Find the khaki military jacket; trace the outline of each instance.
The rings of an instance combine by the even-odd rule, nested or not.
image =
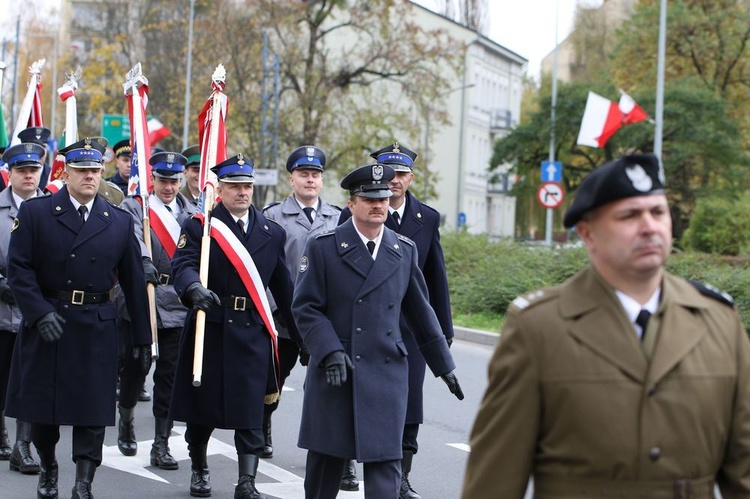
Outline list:
[[[522,498],[530,477],[534,478],[535,498],[623,497],[712,499],[714,481],[719,483],[724,499],[750,498],[750,343],[736,311],[729,305],[702,294],[683,279],[665,274],[657,318],[660,325],[650,360],[614,293],[590,266],[559,287],[536,291],[515,300],[508,312],[503,332],[489,367],[489,383],[471,434],[471,450],[464,482],[463,498]]]

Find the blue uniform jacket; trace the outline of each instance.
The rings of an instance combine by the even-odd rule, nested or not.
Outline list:
[[[115,421],[115,395],[118,361],[117,311],[114,302],[78,305],[43,295],[44,290],[68,291],[77,290],[95,293],[109,292],[119,279],[132,318],[133,345],[147,345],[151,343],[145,282],[140,252],[131,216],[97,195],[87,221],[83,223],[70,200],[66,186],[54,195],[29,199],[20,206],[16,225],[11,234],[9,249],[8,278],[24,320],[15,346],[7,402],[7,414],[35,423],[87,426],[113,425]],[[54,310],[66,320],[62,337],[58,342],[44,343],[34,325],[39,318]]]
[[[350,220],[331,231],[308,240],[296,285],[293,304],[295,320],[311,356],[306,378],[299,446],[325,454],[367,462],[394,460],[402,457],[402,438],[408,394],[408,354],[400,325],[401,314],[408,323],[419,349],[436,377],[454,370],[455,365],[436,317],[428,301],[424,279],[418,267],[416,249],[411,241],[385,227],[376,261],[372,259]],[[327,385],[322,362],[329,353],[343,350],[351,357],[354,367],[347,382],[340,388]]]

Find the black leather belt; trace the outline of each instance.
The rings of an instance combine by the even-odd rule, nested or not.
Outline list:
[[[220,298],[222,306],[226,308],[229,308],[235,311],[244,311],[248,309],[252,305],[252,301],[249,297],[239,296],[231,296],[229,297],[222,297]]]
[[[96,293],[90,292],[86,292],[78,290],[59,290],[43,289],[44,297],[57,299],[69,302],[75,305],[103,303],[110,300],[110,292],[104,292]]]
[[[172,276],[169,274],[165,274],[161,273],[160,275],[159,273],[159,283],[162,285],[167,285],[172,284]]]

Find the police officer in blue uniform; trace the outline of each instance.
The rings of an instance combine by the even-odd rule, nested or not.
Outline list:
[[[301,259],[294,297],[293,312],[310,357],[306,378],[299,446],[308,449],[305,489],[307,499],[336,497],[347,461],[354,458],[365,464],[365,498],[399,498],[401,480],[402,439],[408,399],[408,366],[405,336],[411,334],[435,376],[440,376],[460,400],[463,394],[453,371],[455,366],[440,325],[429,303],[424,279],[418,265],[417,249],[412,241],[383,225],[388,215],[389,183],[396,173],[390,165],[374,164],[357,168],[342,180],[341,187],[350,191],[348,207],[353,217],[330,231],[309,239]],[[401,315],[410,326],[406,332],[400,327]]]
[[[11,229],[18,212],[18,208],[26,199],[42,195],[42,191],[38,188],[45,150],[42,145],[35,143],[23,143],[8,148],[3,155],[3,160],[9,169],[10,187],[0,193],[0,420],[0,428],[2,428],[2,440],[0,440],[0,459],[9,460],[9,469],[26,474],[38,474],[40,469],[39,464],[33,457],[30,448],[31,423],[20,419],[16,419],[16,439],[12,451],[7,442],[4,413],[9,373],[15,341],[22,322],[21,312],[14,299],[6,276],[7,270],[6,266]]]
[[[387,227],[412,240],[418,249],[418,263],[427,285],[430,303],[437,316],[443,333],[450,347],[454,336],[448,283],[442,247],[440,243],[440,216],[437,211],[418,200],[409,190],[414,177],[413,168],[417,154],[397,142],[370,154],[378,163],[391,165],[396,173],[390,184],[389,215],[385,223]],[[401,499],[419,499],[419,495],[413,490],[409,480],[413,457],[418,451],[417,437],[420,425],[423,421],[423,388],[425,373],[425,362],[419,351],[412,335],[404,334],[404,341],[409,353],[409,398],[403,444]],[[349,471],[342,481],[342,490],[351,490],[357,478]],[[345,208],[339,222],[344,221],[350,217],[350,212]],[[408,325],[402,320],[401,328],[408,331]],[[353,470],[354,464],[349,462],[348,469]]]
[[[51,135],[51,130],[44,127],[29,127],[19,132],[17,136],[21,141],[21,143],[34,143],[43,147],[44,153],[41,159],[42,167],[43,168],[40,177],[39,188],[42,189],[46,186],[49,178],[51,167],[47,159],[47,145]]]
[[[323,150],[315,146],[310,145],[297,148],[289,155],[286,164],[293,193],[283,201],[269,204],[262,210],[265,216],[278,222],[285,230],[287,237],[285,248],[290,274],[296,278],[302,253],[308,237],[333,228],[337,225],[341,210],[320,198],[320,194],[323,184],[323,173],[326,163],[326,156]],[[273,312],[279,334],[279,354],[282,387],[294,366],[300,351],[297,343],[291,339],[285,324],[278,313]],[[269,458],[273,456],[271,422],[272,414],[278,406],[279,401],[265,406],[263,428],[265,443],[261,458]],[[300,360],[303,365],[307,365],[307,355],[303,350]],[[277,308],[272,303],[272,309]]]
[[[155,362],[154,379],[153,413],[155,420],[155,436],[150,455],[150,464],[162,469],[173,470],[178,468],[178,463],[171,454],[168,443],[173,421],[169,420],[169,409],[181,331],[187,314],[187,309],[180,301],[174,289],[171,271],[171,255],[166,248],[173,252],[179,236],[181,224],[197,212],[197,208],[179,192],[187,158],[180,153],[164,151],[152,155],[149,160],[152,169],[151,178],[153,190],[149,197],[151,252],[145,247],[143,232],[143,206],[140,200],[134,197],[127,198],[120,206],[134,217],[135,232],[140,244],[146,280],[155,285],[155,293],[159,355]],[[118,402],[120,417],[118,424],[118,449],[125,455],[135,455],[137,451],[137,441],[134,429],[134,412],[145,378],[136,361],[127,355],[121,371],[120,395]],[[118,292],[117,303],[124,327],[128,331],[131,323],[122,295]]]
[[[72,495],[73,499],[93,497],[91,487],[97,465],[101,464],[105,426],[113,426],[118,356],[117,309],[109,294],[117,280],[123,289],[133,323],[133,355],[138,357],[145,372],[150,368],[150,336],[148,332],[148,309],[140,251],[134,233],[132,217],[96,195],[103,169],[104,140],[87,138],[61,150],[66,159],[65,186],[55,194],[26,200],[20,207],[9,244],[8,279],[24,320],[15,345],[7,399],[7,414],[32,422],[32,440],[39,454],[42,469],[36,496],[43,498],[58,498],[58,467],[55,454],[60,425],[73,425],[72,459],[76,464],[76,479]]]
[[[234,499],[256,499],[261,497],[255,486],[255,478],[264,442],[262,431],[264,404],[278,400],[280,388],[278,376],[275,332],[268,329],[266,323],[274,330],[270,309],[267,304],[258,308],[252,298],[254,292],[259,299],[269,287],[292,338],[299,338],[290,310],[293,284],[286,262],[284,246],[287,237],[282,227],[267,218],[251,204],[254,181],[252,161],[239,154],[231,157],[212,168],[218,179],[217,195],[222,198],[211,213],[212,230],[225,231],[211,239],[207,288],[201,285],[199,274],[201,254],[202,216],[196,216],[184,223],[172,265],[175,289],[185,304],[194,310],[188,315],[182,335],[171,408],[172,419],[188,423],[185,438],[188,444],[192,468],[190,490],[191,496],[208,497],[212,492],[206,456],[208,441],[215,428],[234,429],[239,468],[239,477]],[[195,338],[195,309],[206,310],[205,337],[201,385],[197,388],[191,383]],[[251,272],[251,262],[260,281],[243,281]],[[267,310],[268,324],[260,315]]]

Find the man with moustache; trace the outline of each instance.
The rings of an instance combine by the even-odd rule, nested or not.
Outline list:
[[[286,263],[284,245],[286,238],[284,230],[251,205],[254,183],[253,162],[239,153],[213,167],[218,179],[217,194],[221,199],[211,212],[211,237],[207,288],[201,284],[200,269],[203,216],[196,215],[184,223],[172,265],[175,289],[184,304],[193,309],[188,315],[182,334],[171,407],[171,419],[187,422],[186,436],[192,467],[190,495],[207,498],[212,492],[207,460],[207,447],[214,428],[233,429],[238,457],[239,477],[234,499],[260,499],[255,480],[264,442],[262,428],[264,405],[278,400],[280,389],[278,373],[276,333],[265,290],[270,289],[293,339],[299,337],[290,311],[293,283]],[[196,312],[199,308],[206,312],[201,385],[193,386],[192,372],[195,342]]]
[[[285,230],[287,237],[285,248],[290,274],[296,279],[299,267],[299,262],[307,239],[311,236],[333,228],[337,225],[341,209],[325,202],[320,196],[323,183],[323,174],[326,163],[326,156],[323,150],[315,146],[310,145],[297,148],[289,155],[286,164],[293,193],[283,201],[271,203],[263,209],[263,214],[279,223]],[[307,352],[301,352],[298,344],[290,336],[286,326],[279,314],[275,310],[274,317],[279,334],[279,358],[282,386],[296,363],[297,357],[301,354],[300,360],[303,365],[307,365]],[[281,400],[265,406],[263,428],[265,443],[261,458],[272,458],[273,452],[271,422],[272,415]],[[271,302],[272,311],[277,307]]]
[[[135,232],[140,244],[146,281],[155,285],[155,293],[159,355],[156,361],[153,376],[154,386],[152,411],[155,419],[154,438],[150,456],[150,464],[166,470],[178,469],[178,463],[170,453],[168,442],[173,422],[169,418],[169,407],[177,360],[180,335],[188,310],[179,300],[174,288],[171,267],[171,261],[179,239],[181,224],[197,212],[197,208],[179,192],[187,157],[175,152],[163,151],[152,155],[149,159],[153,189],[148,201],[149,209],[151,251],[145,247],[143,229],[143,204],[138,198],[129,197],[120,206],[132,215],[135,223]],[[130,456],[137,454],[137,441],[134,428],[135,407],[146,378],[135,359],[126,355],[120,377],[120,395],[118,401],[119,420],[118,425],[118,448],[122,454]],[[118,288],[117,303],[125,332],[129,331],[131,322],[122,294]],[[123,333],[122,338],[127,340],[129,336]],[[125,352],[130,349],[126,342]]]
[[[575,227],[586,246],[591,264],[560,286],[534,291],[515,299],[509,308],[498,345],[489,366],[489,383],[472,431],[463,491],[465,499],[522,498],[532,476],[535,498],[627,497],[712,498],[715,481],[725,499],[750,498],[750,341],[730,298],[700,284],[666,273],[664,266],[671,249],[672,227],[662,170],[654,154],[633,154],[602,165],[584,178],[564,219],[565,228]]]
[[[98,196],[97,191],[103,170],[104,139],[87,138],[62,149],[66,159],[65,184],[56,194],[26,200],[21,205],[11,233],[8,263],[9,283],[23,318],[13,355],[7,400],[7,414],[32,423],[31,437],[40,457],[41,471],[37,491],[37,498],[58,498],[58,467],[55,448],[60,436],[60,425],[72,425],[72,459],[77,464],[72,499],[93,498],[91,487],[96,468],[101,464],[105,427],[114,425],[115,390],[118,362],[117,309],[109,294],[117,281],[123,290],[132,322],[133,350],[129,354],[139,359],[142,371],[147,373],[151,363],[150,337],[143,266],[131,216]]]
[[[384,226],[391,194],[389,183],[396,174],[390,165],[372,164],[355,169],[341,181],[341,187],[350,193],[348,205],[352,218],[334,229],[309,239],[300,262],[293,303],[294,316],[310,357],[305,384],[303,410],[298,446],[308,449],[305,483],[306,499],[336,498],[347,462],[353,458],[364,463],[365,498],[371,499],[399,498],[401,484],[402,439],[408,400],[408,364],[404,336],[410,333],[434,375],[440,376],[460,401],[464,395],[453,372],[455,365],[439,323],[428,301],[426,285],[418,264],[417,249],[412,241]],[[409,331],[401,330],[401,316],[409,325]]]
[[[450,346],[454,337],[447,275],[440,238],[440,213],[416,198],[409,189],[414,179],[413,169],[417,154],[401,144],[396,142],[370,154],[377,162],[393,167],[395,174],[389,185],[392,195],[389,199],[389,215],[385,223],[387,227],[412,240],[418,251],[418,263],[427,285],[430,303],[437,316],[445,338]],[[423,388],[426,366],[412,335],[406,334],[403,339],[408,352],[409,374],[409,399],[403,440],[402,481],[399,499],[421,499],[413,489],[409,479],[413,457],[418,451],[417,435],[423,420]],[[341,490],[358,490],[354,461],[350,461],[341,483]],[[344,209],[340,218],[341,223],[350,217],[349,209]],[[408,331],[408,325],[402,320],[401,328]]]
[[[22,322],[21,312],[16,303],[8,282],[6,265],[11,231],[20,206],[25,200],[42,195],[39,184],[45,152],[44,146],[36,143],[23,143],[7,149],[3,155],[3,162],[8,166],[10,187],[0,192],[0,430],[0,459],[9,461],[9,469],[26,474],[38,474],[40,469],[39,464],[33,457],[30,450],[31,424],[21,419],[16,419],[16,437],[12,452],[8,443],[4,413],[9,374],[15,341]]]

